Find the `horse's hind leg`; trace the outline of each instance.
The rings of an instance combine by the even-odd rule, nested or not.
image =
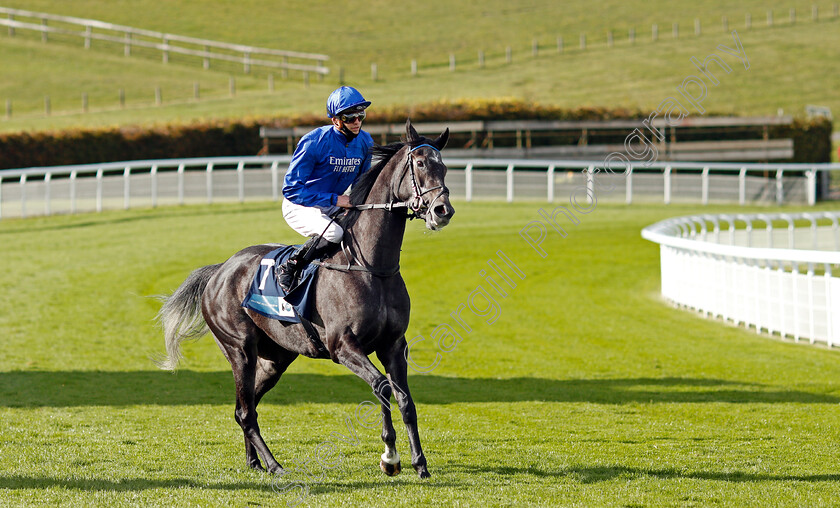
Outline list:
[[[405,338],[401,337],[386,350],[382,351],[377,351],[377,355],[385,368],[406,427],[412,458],[412,465],[418,474],[420,478],[427,478],[431,476],[427,468],[427,462],[421,446],[417,421],[417,415],[415,406],[409,390],[407,378],[407,363],[405,355],[406,343]],[[381,467],[385,473],[390,475],[389,470],[389,462],[394,462],[393,457],[388,461],[389,456],[396,456],[396,467],[399,468],[399,457],[396,451],[395,442],[395,432],[391,420],[391,409],[383,403],[382,409],[383,415],[383,432],[382,437],[387,449],[382,457]],[[392,474],[399,474],[398,470]]]
[[[255,381],[255,407],[258,405],[263,396],[275,386],[281,376],[298,355],[283,349],[270,340],[261,340],[259,345],[256,376]],[[259,470],[264,470],[261,464],[256,450],[246,434],[245,438],[246,458],[249,467]]]
[[[236,402],[235,419],[242,429],[244,434],[246,445],[246,455],[250,466],[254,467],[256,458],[253,454],[254,450],[262,460],[268,472],[279,473],[284,470],[275,459],[261,436],[257,420],[256,401],[256,380],[258,367],[257,342],[260,332],[256,330],[248,330],[253,333],[243,333],[244,339],[238,339],[208,322],[213,333],[224,352],[232,367],[236,389]]]

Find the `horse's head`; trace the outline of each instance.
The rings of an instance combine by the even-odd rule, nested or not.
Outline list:
[[[406,169],[401,178],[396,191],[397,198],[408,201],[416,214],[424,219],[427,227],[432,230],[438,230],[447,225],[454,214],[454,210],[449,199],[449,191],[445,184],[447,168],[442,159],[440,152],[446,145],[449,135],[448,127],[437,139],[433,140],[420,136],[408,120],[406,124],[406,136],[405,159]]]

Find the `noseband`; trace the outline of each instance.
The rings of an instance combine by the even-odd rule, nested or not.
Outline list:
[[[407,208],[410,212],[408,219],[423,218],[434,208],[435,202],[443,195],[450,192],[443,184],[438,186],[427,189],[423,189],[419,184],[416,177],[414,156],[413,152],[421,148],[426,147],[431,148],[439,153],[438,149],[432,145],[428,144],[421,144],[409,150],[404,168],[399,178],[394,178],[391,183],[391,194],[395,197],[399,196],[394,187],[395,182],[398,190],[407,173],[410,177],[412,189],[412,196],[409,200],[403,201],[395,201],[390,203],[380,204],[366,204],[356,205],[354,208],[358,210],[379,209],[383,209],[391,211],[397,208]],[[424,200],[423,196],[440,188],[440,192],[428,203]]]

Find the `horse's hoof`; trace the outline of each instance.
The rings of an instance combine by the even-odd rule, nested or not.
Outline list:
[[[430,473],[428,471],[425,467],[417,467],[416,470],[420,479],[427,479],[431,477]]]
[[[285,469],[284,471],[283,467],[278,464],[268,469],[268,472],[279,475],[285,474]]]
[[[380,464],[381,470],[388,476],[396,476],[400,474],[401,470],[401,466],[400,461],[394,464],[390,464],[381,459]]]
[[[257,471],[265,471],[265,469],[259,461],[255,461],[257,462],[252,462],[248,464],[249,467]]]

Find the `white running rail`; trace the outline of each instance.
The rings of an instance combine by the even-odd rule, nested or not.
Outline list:
[[[99,212],[108,209],[178,204],[237,200],[242,203],[247,199],[278,200],[281,195],[282,180],[292,156],[274,156],[224,157],[133,161],[9,170],[0,170],[0,219],[10,216],[50,215],[60,213]]]
[[[444,159],[449,169],[447,184],[453,195],[471,201],[475,199],[543,199],[551,202],[595,195],[598,200],[624,201],[628,204],[646,199],[669,203],[680,201],[706,205],[712,202],[748,204],[796,203],[814,205],[817,201],[818,181],[827,187],[830,173],[840,170],[840,164],[755,164],[659,162],[648,165],[634,164],[623,174],[607,177],[599,169],[603,161],[514,159],[448,158]],[[280,199],[283,175],[292,157],[284,155],[147,160],[64,166],[0,170],[0,218],[71,213],[108,209],[219,201]]]
[[[701,312],[706,315],[783,337],[835,346],[840,344],[840,212],[698,215],[668,219],[647,227],[642,232],[642,237],[660,245],[662,295],[675,304]]]

